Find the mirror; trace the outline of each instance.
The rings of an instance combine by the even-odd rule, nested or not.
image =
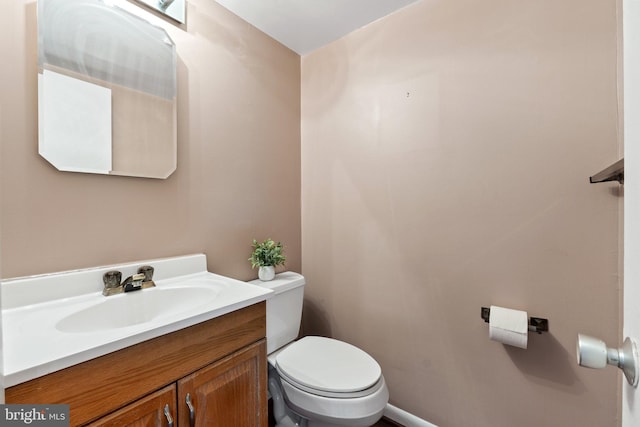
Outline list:
[[[38,0],[38,95],[39,153],[59,170],[68,171],[159,178],[167,178],[176,169],[176,65],[177,59],[175,45],[165,30],[117,6],[115,1],[89,0]]]

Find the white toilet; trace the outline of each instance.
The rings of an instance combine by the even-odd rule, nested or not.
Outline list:
[[[267,348],[269,367],[269,390],[273,403],[273,411],[278,427],[307,426],[311,427],[360,426],[370,426],[380,419],[390,396],[378,363],[365,352],[350,344],[333,339],[313,336],[304,337],[295,342],[300,327],[305,280],[303,276],[292,272],[276,274],[275,280],[267,282],[256,280],[250,283],[271,289],[276,293],[267,301]]]

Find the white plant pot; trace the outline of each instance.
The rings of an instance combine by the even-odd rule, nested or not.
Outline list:
[[[265,281],[269,281],[275,278],[275,267],[273,266],[262,266],[264,267],[259,267],[258,275],[260,280]]]

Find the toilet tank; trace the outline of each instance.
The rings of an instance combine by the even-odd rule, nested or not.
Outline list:
[[[249,283],[273,290],[274,294],[267,300],[266,305],[267,353],[269,354],[276,350],[293,341],[297,338],[300,329],[303,301],[305,280],[303,276],[297,273],[291,272],[283,272],[276,275],[274,279],[270,281],[253,280]]]

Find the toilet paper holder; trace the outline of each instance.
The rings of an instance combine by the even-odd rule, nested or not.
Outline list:
[[[535,317],[530,317],[529,320],[528,330],[540,334],[543,332],[548,332],[549,330],[548,319]],[[481,307],[481,318],[488,324],[490,317],[490,307]]]

